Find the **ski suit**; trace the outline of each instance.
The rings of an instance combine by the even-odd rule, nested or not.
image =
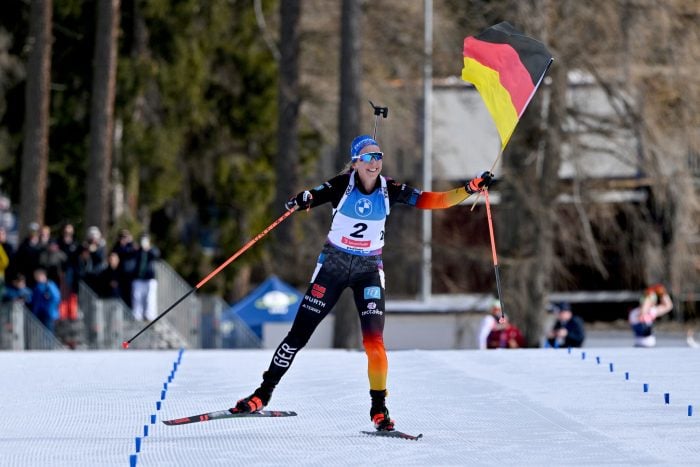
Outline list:
[[[320,254],[308,288],[301,302],[290,331],[277,348],[268,369],[264,374],[264,385],[271,389],[275,387],[292,363],[298,351],[304,347],[318,325],[334,306],[345,288],[351,287],[360,320],[364,348],[368,359],[368,376],[371,390],[384,391],[386,387],[388,365],[383,339],[385,316],[385,284],[381,252],[384,244],[385,222],[392,206],[397,203],[425,209],[437,209],[446,208],[457,204],[469,196],[464,187],[444,192],[424,192],[379,175],[373,191],[365,192],[357,174],[352,171],[337,176],[310,191],[313,196],[311,208],[330,202],[333,207],[333,217],[328,237]]]

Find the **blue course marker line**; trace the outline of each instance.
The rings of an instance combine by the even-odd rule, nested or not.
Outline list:
[[[185,349],[180,347],[177,358],[173,363],[172,370],[168,378],[168,381],[163,383],[160,400],[156,401],[156,412],[160,411],[165,399],[168,388],[168,383],[171,383],[174,378],[176,371],[182,360],[182,357]],[[135,453],[130,454],[129,459],[129,463],[130,467],[136,467],[138,460],[138,454],[141,453],[145,444],[145,440],[149,435],[149,425],[146,423],[143,427],[143,431],[142,435],[134,437],[135,443],[134,442]],[[155,425],[156,421],[157,413],[155,414],[150,414],[149,420],[151,425]]]

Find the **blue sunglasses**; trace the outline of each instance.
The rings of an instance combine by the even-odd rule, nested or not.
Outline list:
[[[357,156],[356,155],[355,160],[359,160],[363,162],[368,163],[372,161],[373,160],[381,161],[383,158],[383,153],[381,152],[369,152]]]

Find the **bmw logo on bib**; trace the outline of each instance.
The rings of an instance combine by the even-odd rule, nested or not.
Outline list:
[[[356,214],[360,217],[366,217],[370,215],[372,211],[372,204],[370,200],[366,198],[360,198],[355,204],[355,210]]]

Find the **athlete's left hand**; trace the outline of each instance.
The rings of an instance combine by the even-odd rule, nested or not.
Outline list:
[[[489,187],[493,181],[494,174],[488,171],[484,171],[480,177],[476,177],[472,179],[465,184],[465,189],[469,194],[473,194]]]

